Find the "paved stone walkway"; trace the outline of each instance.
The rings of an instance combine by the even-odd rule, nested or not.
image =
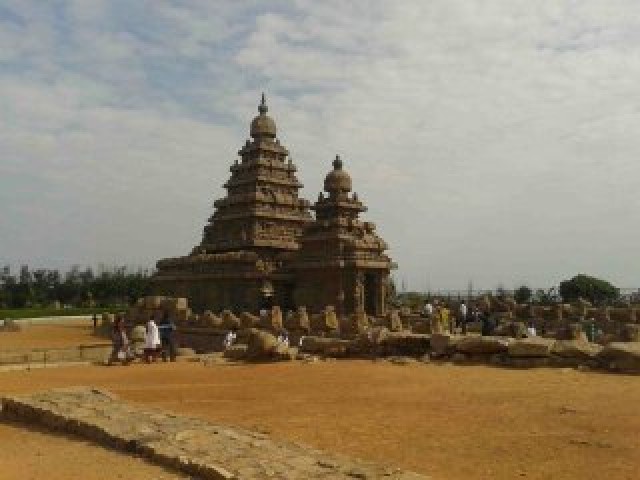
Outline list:
[[[44,426],[50,429],[78,435],[109,447],[146,456],[153,462],[187,473],[199,479],[225,479],[262,480],[266,479],[301,480],[327,479],[406,480],[428,480],[425,476],[338,456],[297,444],[273,440],[267,435],[242,429],[211,424],[203,420],[165,413],[155,410],[145,410],[121,401],[108,392],[82,387],[71,389],[62,389],[26,396],[2,398],[2,413],[5,418]]]

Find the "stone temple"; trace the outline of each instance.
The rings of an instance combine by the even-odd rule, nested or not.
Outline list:
[[[367,209],[352,190],[352,181],[338,155],[333,162],[333,167],[324,180],[324,193],[320,193],[314,205],[299,196],[301,185],[296,176],[296,167],[278,138],[275,121],[267,114],[268,110],[263,94],[257,115],[250,124],[250,138],[239,151],[239,157],[230,168],[231,175],[225,185],[228,195],[214,202],[214,211],[204,229],[201,243],[187,256],[159,260],[153,280],[154,293],[188,298],[194,310],[214,310],[256,311],[276,305],[287,311],[304,305],[311,312],[319,312],[331,305],[340,316],[361,313],[378,316],[385,315],[391,259],[384,253],[388,246],[376,233],[374,224],[358,218]]]

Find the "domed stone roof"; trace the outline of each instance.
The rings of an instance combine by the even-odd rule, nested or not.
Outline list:
[[[328,192],[350,192],[352,187],[352,181],[350,175],[342,169],[343,164],[338,154],[332,164],[334,168],[327,176],[324,181],[324,190]]]
[[[276,134],[276,125],[273,119],[267,115],[268,108],[265,101],[265,97],[263,92],[261,102],[258,108],[259,114],[252,121],[250,127],[250,134],[252,138],[267,137],[275,138]]]

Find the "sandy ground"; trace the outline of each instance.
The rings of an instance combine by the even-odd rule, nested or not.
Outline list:
[[[53,436],[35,429],[26,429],[16,425],[0,423],[0,437],[2,444],[0,451],[0,477],[4,480],[64,480],[77,479],[90,480],[139,479],[170,480],[187,479],[184,475],[167,471],[136,457],[122,454],[76,439],[63,436]]]
[[[640,466],[640,377],[581,372],[565,369],[511,370],[477,366],[421,365],[396,366],[385,362],[337,361],[312,364],[292,363],[256,365],[221,365],[208,367],[198,363],[135,365],[124,367],[82,367],[0,373],[0,392],[18,393],[72,385],[92,385],[107,388],[127,400],[262,431],[329,450],[427,473],[438,479],[637,479]],[[34,463],[34,452],[26,450],[19,458]],[[0,431],[0,443],[5,444],[6,431]]]
[[[7,350],[29,348],[51,348],[68,347],[86,344],[110,343],[109,340],[103,337],[93,336],[93,330],[92,323],[87,321],[75,320],[73,321],[67,321],[63,324],[56,325],[52,324],[33,325],[25,326],[23,331],[17,332],[0,332],[0,350]]]

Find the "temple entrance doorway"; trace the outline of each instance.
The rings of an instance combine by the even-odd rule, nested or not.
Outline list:
[[[371,273],[365,274],[364,289],[364,296],[365,312],[370,315],[377,315],[376,306],[376,279],[375,274]]]

